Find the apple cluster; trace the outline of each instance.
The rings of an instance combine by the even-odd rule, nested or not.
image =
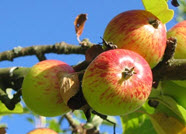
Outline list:
[[[67,104],[70,97],[74,96],[78,90],[82,90],[83,96],[91,108],[99,113],[106,115],[124,115],[133,112],[142,106],[151,93],[153,78],[151,69],[159,63],[163,57],[166,46],[167,37],[179,35],[178,33],[181,33],[178,39],[178,46],[174,57],[182,58],[186,58],[186,48],[182,50],[186,45],[182,43],[186,41],[186,37],[184,33],[186,32],[186,20],[179,25],[167,32],[165,26],[158,18],[148,11],[142,10],[132,10],[121,13],[112,19],[107,26],[103,35],[103,39],[108,42],[111,42],[118,47],[110,50],[106,49],[95,58],[91,62],[85,70],[83,77],[81,81],[74,77],[75,70],[69,65],[61,61],[55,60],[46,60],[38,63],[32,67],[24,79],[22,87],[22,94],[25,104],[35,113],[44,116],[57,116],[70,111],[70,109]],[[106,48],[105,43],[102,48]]]

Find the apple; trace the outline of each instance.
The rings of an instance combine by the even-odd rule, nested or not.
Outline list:
[[[172,37],[176,38],[177,40],[177,45],[174,56],[175,59],[186,59],[186,20],[178,23],[169,30],[167,32],[167,38]]]
[[[22,90],[22,96],[25,103],[30,110],[39,115],[49,117],[61,115],[69,111],[70,110],[66,105],[63,100],[63,99],[60,94],[60,82],[59,77],[58,77],[60,73],[61,78],[63,74],[72,73],[74,72],[73,68],[67,64],[61,61],[57,60],[45,60],[40,62],[33,66],[25,77],[23,81]]]
[[[27,133],[28,134],[58,134],[58,133],[51,129],[47,128],[39,128],[35,129]]]
[[[97,56],[89,65],[85,71],[82,82],[82,91],[85,98],[90,107],[99,113],[106,115],[122,115],[130,113],[136,110],[142,106],[142,105],[147,99],[151,91],[152,85],[152,74],[150,66],[144,58],[138,54],[130,50],[120,49],[115,49],[113,50],[106,51]]]
[[[147,11],[143,10],[131,10],[119,14],[112,19],[107,26],[104,32],[103,39],[114,44],[119,48],[124,49],[128,49],[136,52],[146,59],[146,61],[150,64],[151,68],[152,68],[158,64],[162,58],[166,47],[166,39],[167,41],[166,34],[166,28],[164,24],[155,16],[151,13]]]

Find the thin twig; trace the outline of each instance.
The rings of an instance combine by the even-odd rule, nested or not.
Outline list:
[[[67,120],[72,128],[74,129],[78,127],[78,126],[74,121],[71,115],[69,114],[71,113],[66,113],[64,116]]]

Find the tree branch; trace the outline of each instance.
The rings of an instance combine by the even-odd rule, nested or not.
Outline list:
[[[169,63],[167,65],[165,64],[160,67],[157,69],[158,68],[154,69],[153,70],[153,76],[154,80],[159,80],[157,81],[166,80],[186,80],[186,59],[173,59],[167,62]]]
[[[1,68],[0,71],[0,101],[4,103],[6,107],[10,110],[12,110],[14,109],[16,104],[21,101],[21,89],[20,91],[24,77],[27,73],[29,70],[29,68],[13,67],[11,68]],[[12,99],[9,98],[7,92],[6,94],[6,90],[7,88],[11,88],[17,91],[15,94],[14,94]]]
[[[78,126],[74,121],[71,115],[69,114],[71,113],[66,113],[64,116],[67,120],[68,121],[70,126],[74,129],[78,127]]]
[[[13,60],[13,58],[21,56],[30,55],[36,55],[40,58],[38,59],[41,60],[45,59],[44,54],[47,53],[54,52],[59,54],[60,53],[70,54],[74,53],[79,54],[86,54],[86,58],[88,56],[87,55],[92,57],[92,61],[97,55],[102,52],[97,50],[101,49],[98,47],[92,47],[95,49],[89,49],[93,44],[86,46],[80,46],[70,45],[63,42],[62,43],[58,43],[54,45],[37,46],[33,46],[25,48],[17,48],[10,51],[5,51],[7,52],[0,53],[0,60]],[[186,80],[186,59],[173,59],[174,53],[176,46],[176,41],[174,38],[170,38],[167,42],[167,48],[166,48],[164,56],[162,60],[156,67],[152,69],[153,73],[153,79],[156,83],[157,82],[161,80]],[[11,68],[0,68],[0,90],[1,88],[0,96],[1,100],[5,102],[7,106],[10,104],[10,99],[7,99],[6,88],[11,88],[18,92],[17,93],[12,103],[20,102],[20,98],[21,94],[20,89],[21,89],[23,80],[30,68],[18,67],[13,67]],[[73,67],[77,73],[78,72],[83,70],[87,68],[87,67],[91,61],[89,61],[85,60],[85,61],[77,65],[73,66]],[[98,51],[99,53],[94,53],[95,51],[97,52]],[[82,79],[82,75],[80,78]]]
[[[174,55],[177,44],[177,42],[175,38],[171,37],[167,40],[167,46],[162,60],[156,67],[152,69],[153,75],[153,80],[157,82],[156,83],[162,80],[186,80],[186,59],[174,59]]]
[[[11,88],[17,91],[18,90],[22,87],[22,83],[25,75],[26,75],[30,68],[20,67],[13,67],[11,68],[0,68],[0,88],[4,89],[4,90],[8,88]]]
[[[100,134],[99,129],[98,131],[96,127],[88,128],[84,127],[85,124],[76,124],[74,120],[70,114],[68,113],[67,112],[64,116],[67,120],[68,121],[70,126],[72,127],[72,131],[73,133],[84,134]]]
[[[24,56],[32,55],[36,55],[40,61],[46,59],[44,55],[44,54],[49,53],[66,54],[85,54],[86,50],[93,44],[89,43],[89,45],[85,46],[80,46],[68,44],[64,42],[60,42],[53,45],[37,45],[23,48],[21,47],[17,47],[9,51],[5,51],[0,53],[0,61],[6,60],[13,61],[14,58]]]

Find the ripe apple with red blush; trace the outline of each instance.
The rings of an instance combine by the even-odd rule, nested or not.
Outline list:
[[[118,48],[124,49],[128,49],[136,52],[146,59],[146,61],[150,64],[151,68],[152,68],[158,64],[162,58],[166,47],[166,28],[164,24],[155,16],[151,13],[147,11],[143,10],[131,10],[119,14],[112,19],[107,26],[104,32],[104,36],[103,37],[107,42],[111,42],[116,45],[117,45]]]
[[[86,70],[83,77],[82,84],[82,88],[83,94],[90,107],[96,111],[102,114],[109,115],[122,115],[127,114],[133,112],[142,106],[142,105],[147,99],[151,91],[152,85],[152,74],[150,66],[144,58],[138,54],[132,51],[123,49],[113,49],[115,50],[110,50],[102,53],[95,58],[89,65]]]

